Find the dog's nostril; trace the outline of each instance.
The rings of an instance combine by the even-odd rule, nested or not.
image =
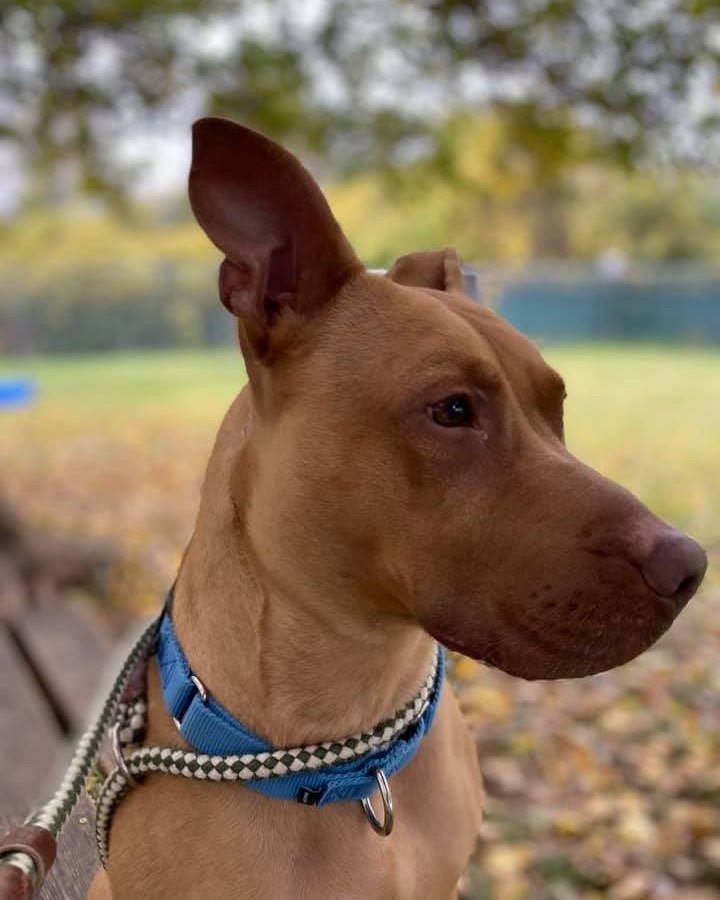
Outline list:
[[[707,564],[707,559],[704,551],[694,540],[672,529],[664,529],[655,541],[650,555],[640,566],[644,580],[653,591],[662,597],[673,600],[678,607],[684,605],[693,595],[699,586],[704,576]]]
[[[699,585],[698,578],[695,576],[687,576],[680,584],[674,596],[674,597],[689,594],[691,597]]]

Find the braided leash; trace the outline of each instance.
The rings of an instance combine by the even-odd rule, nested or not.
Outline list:
[[[20,849],[15,849],[19,842],[11,840],[12,834],[0,844],[0,873],[5,866],[12,867],[22,873],[24,888],[30,891],[30,896],[40,888],[45,872],[54,857],[54,844],[80,796],[86,780],[96,761],[106,731],[115,718],[120,698],[128,680],[138,662],[149,655],[155,642],[160,620],[150,623],[136,642],[123,665],[95,722],[83,735],[76,747],[60,786],[50,800],[29,816],[23,829],[19,829],[25,838]],[[36,848],[35,843],[43,843],[42,849]],[[35,840],[27,836],[35,834]]]
[[[276,778],[298,773],[313,771],[338,763],[350,762],[393,743],[396,738],[421,718],[431,698],[437,677],[440,653],[437,649],[430,670],[419,692],[392,716],[380,722],[370,731],[354,735],[339,741],[331,741],[294,748],[230,756],[202,754],[168,746],[150,746],[137,749],[118,759],[118,764],[103,785],[96,803],[96,836],[98,852],[103,866],[107,864],[112,817],[119,803],[138,778],[152,772],[182,776],[187,778],[220,782],[244,782]],[[117,734],[121,752],[138,744],[144,736],[146,704],[142,698],[131,704],[122,705]]]

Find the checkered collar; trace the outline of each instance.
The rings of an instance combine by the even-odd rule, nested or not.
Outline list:
[[[431,669],[419,693],[391,717],[377,724],[372,730],[343,739],[305,747],[277,750],[240,723],[212,697],[191,670],[174,629],[170,597],[160,623],[156,652],[165,704],[183,738],[197,751],[209,757],[231,757],[251,760],[248,765],[255,768],[246,786],[267,794],[319,806],[334,801],[368,798],[376,788],[375,771],[380,767],[388,778],[407,764],[414,756],[422,739],[432,724],[441,692],[444,675],[444,651],[438,644]]]

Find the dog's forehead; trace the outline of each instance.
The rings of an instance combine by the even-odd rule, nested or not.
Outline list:
[[[395,284],[384,278],[376,278],[363,290],[343,303],[326,339],[326,346],[334,358],[334,367],[350,376],[368,367],[362,380],[376,376],[399,391],[420,379],[427,381],[466,375],[481,383],[508,382],[519,399],[533,400],[538,394],[556,393],[562,389],[562,380],[544,361],[535,345],[492,311],[482,307],[463,295],[422,288],[411,288]]]
[[[460,375],[464,366],[469,363],[491,375],[497,367],[492,349],[466,321],[451,312],[428,291],[399,285],[383,277],[376,276],[362,281],[339,302],[317,336],[324,364],[330,377],[338,379],[345,385],[367,386],[377,382],[386,395],[400,393],[419,378],[428,381]]]
[[[434,292],[450,311],[459,316],[471,326],[477,334],[481,335],[493,349],[494,355],[508,380],[517,388],[526,385],[543,394],[555,394],[564,390],[564,383],[559,374],[547,364],[536,344],[491,310],[482,307],[462,296]]]

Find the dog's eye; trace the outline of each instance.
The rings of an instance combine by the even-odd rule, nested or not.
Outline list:
[[[430,407],[430,412],[434,421],[441,426],[450,428],[471,426],[473,421],[473,411],[470,399],[463,395],[454,395],[438,402]]]

